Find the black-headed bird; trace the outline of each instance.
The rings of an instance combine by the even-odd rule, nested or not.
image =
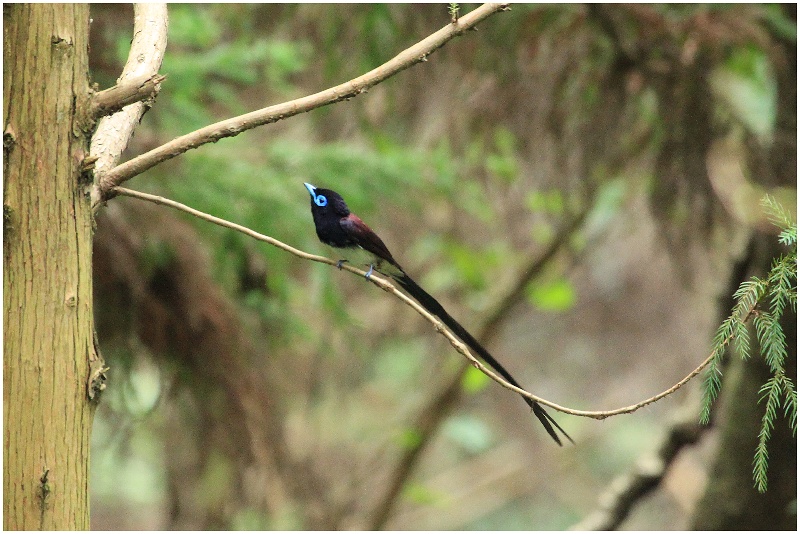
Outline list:
[[[382,240],[356,215],[351,212],[342,197],[337,193],[328,189],[317,188],[310,184],[304,183],[311,197],[311,210],[317,235],[321,242],[334,248],[345,257],[340,258],[339,263],[348,262],[354,265],[369,266],[367,278],[375,271],[390,277],[431,314],[437,317],[459,338],[482,359],[510,383],[520,389],[524,389],[498,361],[464,328],[448,314],[438,301],[425,291],[408,275],[394,258]],[[570,437],[546,411],[537,402],[522,396],[552,438],[561,446],[561,440],[553,427],[557,428],[569,441],[574,443]]]

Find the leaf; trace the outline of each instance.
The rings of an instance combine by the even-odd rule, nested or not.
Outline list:
[[[733,335],[734,346],[738,355],[745,360],[750,357],[750,343],[749,332],[746,324],[740,320],[736,320],[734,328]]]
[[[764,356],[773,373],[779,372],[783,367],[787,352],[785,335],[779,323],[771,313],[763,312],[756,315],[754,321],[762,353]]]
[[[791,215],[773,196],[766,194],[761,200],[760,202],[772,223],[782,229],[788,229],[795,225]]]
[[[575,304],[576,296],[573,284],[569,280],[562,278],[554,281],[542,283],[536,282],[529,286],[527,293],[530,302],[540,310],[558,312],[571,309]]]
[[[781,231],[779,235],[779,242],[784,245],[789,246],[794,245],[797,241],[797,225],[793,224],[792,226]]]
[[[744,320],[744,317],[753,309],[760,300],[766,291],[768,283],[754,276],[749,280],[742,282],[738,289],[734,294],[734,298],[738,299],[734,309],[734,315],[737,315],[739,320]]]
[[[712,403],[719,393],[721,372],[719,366],[729,340],[733,340],[736,348],[742,357],[748,357],[750,349],[747,328],[744,322],[752,316],[761,352],[774,374],[760,389],[759,402],[766,402],[753,463],[754,484],[759,492],[764,493],[767,489],[768,451],[767,446],[781,405],[795,436],[797,416],[797,395],[795,386],[785,374],[784,364],[788,354],[786,338],[780,323],[787,301],[796,312],[797,293],[796,226],[790,214],[771,197],[767,194],[761,202],[771,221],[780,228],[791,228],[781,233],[781,242],[788,246],[794,245],[795,249],[787,255],[774,259],[766,280],[754,277],[742,283],[734,294],[736,302],[730,316],[721,324],[714,337],[714,353],[704,380],[703,401],[700,420],[705,424],[709,421]],[[760,301],[767,293],[770,297],[770,311],[757,308]]]
[[[720,366],[721,360],[724,354],[725,347],[722,345],[716,345],[715,350],[714,357],[710,363],[703,382],[703,396],[700,420],[701,424],[708,424],[710,421],[710,417],[712,405],[718,394],[721,386],[721,375]]]
[[[397,445],[404,449],[412,449],[418,447],[422,441],[422,435],[418,429],[414,428],[406,428],[396,437],[395,441]]]
[[[470,366],[463,375],[461,381],[461,387],[464,392],[468,394],[474,394],[485,389],[491,381],[489,377],[475,367]]]
[[[794,434],[796,437],[797,423],[797,393],[796,388],[789,377],[784,375],[783,380],[785,397],[784,404],[784,414],[790,418],[790,424]]]
[[[443,501],[445,497],[441,492],[435,491],[420,483],[413,482],[405,485],[405,486],[402,492],[403,498],[417,504],[421,504],[432,505]]]
[[[759,434],[759,441],[754,458],[754,480],[757,490],[761,493],[766,492],[767,488],[768,453],[767,444],[770,438],[777,412],[777,410],[780,406],[780,395],[782,379],[782,374],[778,373],[768,380],[760,390],[761,396],[760,402],[766,400],[765,412],[762,418],[762,425]]]

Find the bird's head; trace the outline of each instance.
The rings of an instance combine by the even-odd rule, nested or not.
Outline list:
[[[345,217],[351,213],[342,197],[337,193],[328,189],[318,188],[308,183],[303,183],[310,195],[312,214],[321,216],[330,215],[334,215],[340,217]]]

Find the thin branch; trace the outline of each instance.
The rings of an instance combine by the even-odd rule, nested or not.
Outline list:
[[[160,90],[160,84],[166,76],[145,74],[140,76],[123,81],[112,87],[99,92],[93,96],[91,104],[91,113],[94,118],[99,118],[113,114],[131,104],[154,99]]]
[[[419,411],[415,422],[410,425],[418,435],[419,441],[403,450],[393,469],[387,486],[374,507],[368,525],[369,530],[383,530],[397,502],[398,497],[428,444],[433,438],[436,431],[456,404],[461,394],[463,378],[470,365],[466,362],[450,376],[443,387],[438,388],[437,392]],[[477,338],[482,345],[486,346],[497,333],[502,322],[508,317],[510,312],[521,299],[527,286],[549,263],[581,225],[590,210],[586,208],[558,231],[548,247],[542,252],[535,255],[521,271],[517,280],[498,302],[480,330]]]
[[[714,358],[714,352],[685,378],[667,390],[655,396],[630,406],[608,411],[587,411],[568,408],[534,395],[509,383],[474,357],[465,344],[461,341],[444,326],[441,321],[410,297],[401,292],[389,282],[373,274],[368,280],[380,288],[392,294],[415,310],[433,325],[435,330],[443,335],[457,351],[468,359],[470,364],[504,387],[540,404],[571,415],[586,417],[600,420],[612,416],[630,413],[655,402],[673,393],[702,371]],[[257,232],[249,228],[205,213],[175,201],[159,196],[117,187],[114,194],[137,198],[183,211],[203,220],[237,231],[286,251],[302,259],[328,264],[364,277],[367,272],[345,263],[340,265],[338,261],[326,257],[310,254],[290,246],[274,238]],[[732,335],[722,342],[726,345],[733,339]],[[745,320],[749,319],[749,313]]]
[[[470,365],[466,362],[450,375],[444,383],[418,411],[414,422],[409,426],[416,430],[419,439],[416,443],[403,449],[392,470],[392,474],[382,494],[376,501],[368,528],[372,530],[383,530],[403,488],[429,442],[458,401],[463,391],[462,380]],[[546,248],[530,258],[524,268],[519,271],[517,279],[491,309],[480,330],[477,338],[484,347],[500,332],[502,322],[508,319],[510,313],[524,298],[526,288],[550,263],[553,258],[570,242],[570,238],[581,228],[592,208],[597,192],[597,185],[590,181],[584,183],[585,207],[566,224],[562,224]],[[650,129],[646,129],[631,142],[616,145],[606,166],[608,174],[618,174],[627,162],[639,155],[649,144]],[[577,261],[574,256],[571,261]]]
[[[572,526],[570,530],[616,530],[629,515],[637,503],[659,485],[663,483],[664,477],[682,449],[696,442],[712,428],[712,420],[707,424],[699,424],[697,415],[700,411],[698,393],[695,388],[685,400],[676,417],[663,437],[657,453],[649,452],[639,460],[631,473],[616,477],[600,495],[597,508],[578,523]],[[734,308],[736,300],[733,296],[742,280],[746,280],[755,252],[755,239],[751,239],[744,256],[735,263],[729,278],[728,289],[723,293],[724,297],[718,305],[722,321],[728,316],[729,310]],[[745,322],[752,316],[752,309],[746,316]],[[725,358],[723,363],[731,359]],[[724,342],[729,343],[731,338]]]
[[[462,34],[496,12],[508,9],[507,4],[485,4],[400,53],[388,62],[352,80],[314,94],[218,122],[177,138],[161,146],[121,164],[100,178],[97,199],[93,198],[93,205],[111,198],[115,195],[115,187],[162,162],[205,144],[236,135],[253,128],[274,122],[343,100],[356,97],[382,81],[418,63],[426,61],[428,56],[453,38]]]
[[[488,343],[498,332],[500,324],[508,314],[525,296],[525,289],[533,279],[537,277],[569,240],[569,238],[581,227],[591,209],[586,207],[561,228],[544,251],[532,258],[523,270],[516,282],[490,314],[488,319],[484,324],[479,335],[482,344]]]
[[[166,4],[156,4],[136,3],[134,7],[134,31],[129,55],[117,85],[124,85],[131,81],[156,76],[160,70],[167,42],[168,16]],[[114,169],[133,134],[134,129],[150,105],[140,100],[109,116],[105,116],[99,121],[90,146],[90,157],[95,158],[94,177],[95,184],[91,191],[92,206],[97,206],[101,199],[99,184],[103,182],[107,173]]]

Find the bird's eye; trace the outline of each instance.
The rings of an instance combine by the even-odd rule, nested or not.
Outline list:
[[[323,195],[315,195],[314,200],[315,204],[321,207],[322,207],[326,206],[328,202],[326,197]]]

